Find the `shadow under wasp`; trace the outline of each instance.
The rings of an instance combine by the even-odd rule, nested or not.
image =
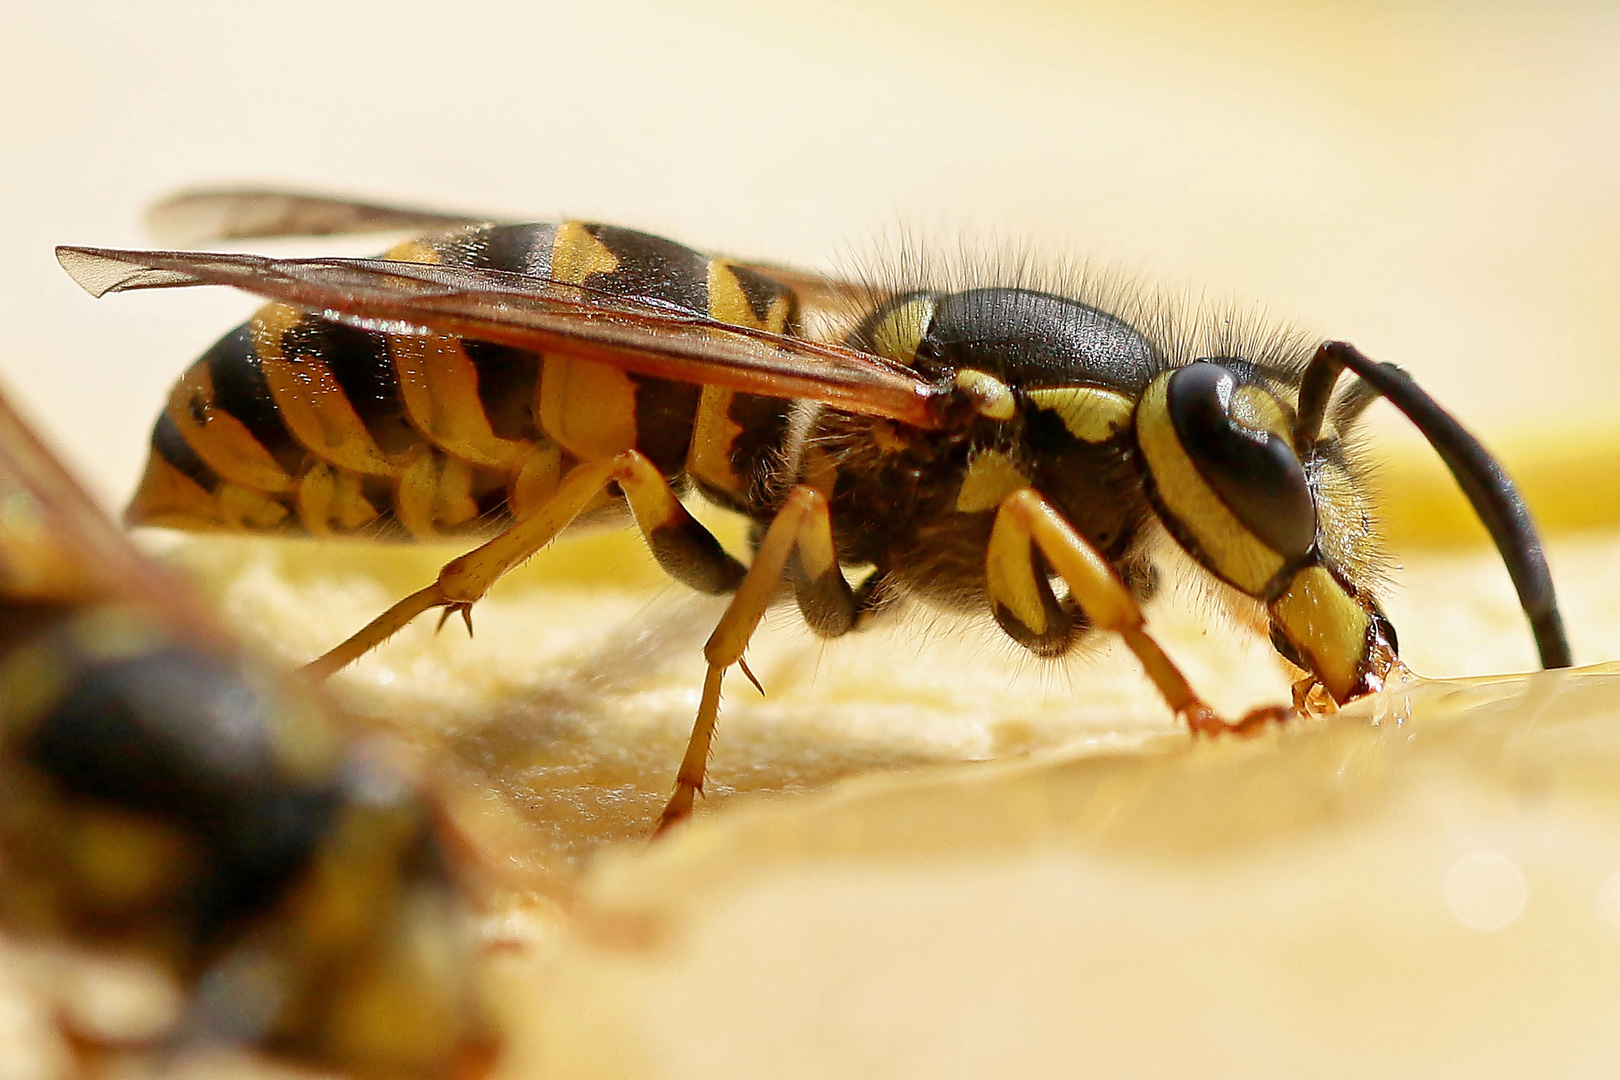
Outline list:
[[[1366,407],[1382,397],[1406,415],[1441,455],[1491,534],[1513,579],[1546,667],[1571,663],[1550,576],[1529,512],[1499,462],[1397,366],[1372,361],[1349,344],[1283,335],[1189,334],[1128,305],[1012,284],[874,289],[765,264],[718,258],[634,230],[577,221],[511,224],[313,196],[250,191],[194,193],[158,207],[157,221],[191,240],[404,229],[433,230],[374,259],[276,259],[249,255],[58,248],[60,262],[92,294],[202,284],[232,285],[272,301],[198,360],[172,391],[129,522],[190,528],[423,538],[480,531],[495,534],[309,666],[318,675],[346,666],[428,610],[465,617],[493,583],[576,521],[628,510],[664,571],[695,590],[732,596],[704,651],[708,667],[696,722],[659,828],[685,818],[702,788],[724,672],[743,661],[749,639],[785,582],[812,632],[832,638],[860,628],[907,598],[990,616],[1010,638],[1042,658],[1062,655],[1095,630],[1119,634],[1174,712],[1196,733],[1249,732],[1315,700],[1328,708],[1378,691],[1399,665],[1395,632],[1375,597],[1380,552],[1356,427]],[[1140,606],[1157,581],[1149,548],[1165,535],[1215,580],[1300,674],[1293,705],[1259,708],[1230,723],[1215,715],[1147,630]],[[689,490],[754,522],[747,565],[726,551],[678,500]],[[841,336],[817,337],[812,325],[844,325]]]

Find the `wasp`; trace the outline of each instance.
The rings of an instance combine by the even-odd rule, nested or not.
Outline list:
[[[725,672],[743,661],[749,639],[779,590],[790,589],[811,631],[832,638],[860,628],[905,598],[986,616],[1037,657],[1057,657],[1098,631],[1120,635],[1173,711],[1195,734],[1253,730],[1318,700],[1328,708],[1379,691],[1399,666],[1396,633],[1376,599],[1379,553],[1356,422],[1378,397],[1404,412],[1440,454],[1489,530],[1513,578],[1546,667],[1571,661],[1542,547],[1523,501],[1498,461],[1404,372],[1337,341],[1188,334],[1126,306],[1011,284],[874,290],[764,264],[712,257],[640,231],[578,221],[510,224],[312,196],[218,191],[180,198],[162,211],[201,239],[411,227],[434,231],[374,259],[277,259],[248,255],[58,248],[59,261],[91,294],[208,283],[234,286],[272,301],[198,360],[176,386],[156,426],[149,464],[126,520],[142,525],[419,538],[481,530],[494,534],[310,666],[322,674],[352,662],[425,611],[467,615],[493,583],[576,521],[627,510],[666,573],[696,590],[732,597],[704,651],[708,667],[694,728],[659,828],[686,817],[701,790]],[[1299,678],[1294,701],[1224,721],[1199,696],[1148,631],[1140,607],[1156,582],[1152,545],[1161,537],[1186,554],[1262,627]],[[689,491],[753,521],[747,564],[728,553],[679,501]],[[840,322],[849,329],[834,337],[807,328]]]
[[[437,1076],[483,1057],[486,1038],[474,984],[473,944],[447,846],[438,839],[433,808],[387,754],[352,744],[312,693],[256,667],[108,521],[4,400],[0,398],[0,792],[0,927],[18,939],[80,946],[135,960],[189,1000],[183,1016],[166,1025],[171,1045],[245,1041],[310,1062],[376,1076]],[[94,1033],[76,1032],[88,1054],[102,1049]]]

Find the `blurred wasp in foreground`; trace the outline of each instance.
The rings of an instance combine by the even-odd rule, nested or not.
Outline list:
[[[253,667],[105,518],[4,401],[0,400],[0,805],[0,928],[18,940],[86,947],[135,962],[181,992],[188,1007],[156,1031],[175,1048],[216,1041],[252,1043],[311,1062],[377,1076],[438,1076],[480,1059],[484,1035],[475,997],[473,937],[433,826],[434,814],[378,748],[347,743],[316,698]],[[89,1053],[99,1041],[95,1032],[75,1031]]]
[[[1490,531],[1511,573],[1547,667],[1571,662],[1549,574],[1527,509],[1497,461],[1403,373],[1342,343],[1242,334],[1217,321],[1191,327],[1082,281],[1072,297],[1006,283],[946,289],[921,281],[882,291],[703,254],[642,232],[584,222],[502,224],[307,196],[228,191],[180,197],[158,213],[195,239],[412,228],[438,231],[372,259],[282,260],[243,255],[58,248],[60,262],[91,293],[212,283],[235,286],[273,301],[206,353],[174,388],[128,521],[187,528],[426,537],[477,530],[496,534],[311,665],[329,673],[374,648],[423,611],[466,612],[496,581],[574,521],[627,507],[665,572],[694,589],[733,596],[704,652],[709,665],[696,723],[661,826],[685,816],[701,788],[723,680],[786,579],[811,630],[839,637],[905,597],[990,615],[1011,638],[1042,658],[1061,655],[1094,629],[1120,634],[1172,709],[1197,733],[1252,729],[1291,710],[1266,707],[1230,723],[1216,717],[1145,629],[1140,604],[1154,588],[1153,546],[1165,536],[1225,586],[1228,598],[1303,675],[1294,697],[1341,703],[1378,691],[1397,664],[1395,635],[1374,594],[1380,560],[1355,424],[1379,396],[1407,415],[1442,456]],[[677,501],[688,490],[754,520],[751,561],[738,562]],[[847,329],[831,338],[806,329],[842,316]]]

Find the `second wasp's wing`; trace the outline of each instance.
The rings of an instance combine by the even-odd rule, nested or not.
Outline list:
[[[381,332],[448,334],[617,367],[640,374],[782,398],[806,398],[848,411],[927,428],[940,427],[952,388],[928,382],[910,369],[858,350],[735,326],[659,302],[613,296],[591,288],[502,271],[372,259],[274,259],[261,256],[58,247],[58,262],[91,294],[208,284],[229,285],[342,322]]]
[[[478,216],[395,206],[335,196],[257,189],[214,189],[178,193],[153,205],[147,212],[146,225],[152,236],[166,244],[186,245],[219,240],[372,233],[390,231],[439,232],[494,220]]]
[[[65,603],[100,599],[123,600],[163,613],[176,628],[200,626],[204,620],[160,570],[136,549],[0,394],[0,598]]]

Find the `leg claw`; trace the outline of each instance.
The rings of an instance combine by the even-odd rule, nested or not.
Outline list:
[[[1230,722],[1220,718],[1206,703],[1199,701],[1182,712],[1192,734],[1212,737],[1229,734],[1245,737],[1255,736],[1272,724],[1281,725],[1297,715],[1294,708],[1287,706],[1265,706],[1252,710],[1238,721]]]
[[[471,616],[471,605],[464,603],[448,603],[443,608],[435,628],[435,633],[440,632],[453,615],[459,613],[466,627],[469,638],[473,637],[473,628]]]

